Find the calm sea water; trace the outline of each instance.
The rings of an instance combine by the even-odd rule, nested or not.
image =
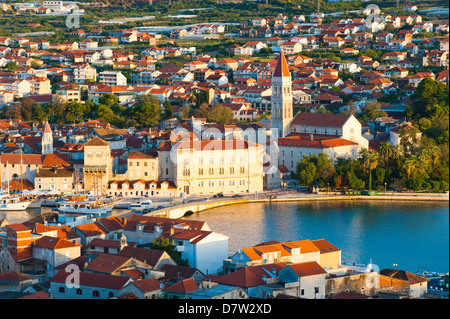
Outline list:
[[[372,202],[338,201],[334,202],[322,202],[258,203],[228,206],[209,210],[191,215],[185,219],[206,221],[212,230],[229,236],[229,251],[234,254],[238,249],[252,246],[267,241],[274,240],[279,242],[306,239],[319,239],[324,238],[342,250],[342,261],[368,264],[370,260],[380,268],[393,268],[393,264],[398,264],[397,268],[414,272],[425,270],[439,272],[449,272],[449,209],[448,202],[441,203],[433,202]]]
[[[449,202],[399,202],[383,201],[377,202],[335,201],[333,202],[296,202],[274,203],[255,203],[221,207],[194,214],[185,219],[206,221],[212,230],[229,236],[229,253],[233,254],[240,248],[250,247],[259,243],[272,240],[281,242],[305,239],[319,239],[324,238],[342,250],[342,262],[368,264],[370,260],[380,268],[392,268],[394,263],[398,265],[397,268],[414,272],[425,270],[439,272],[449,272]],[[0,220],[6,218],[11,223],[23,222],[39,214],[39,208],[20,212],[0,212]],[[42,208],[47,212],[52,208]],[[123,213],[123,209],[116,212]]]

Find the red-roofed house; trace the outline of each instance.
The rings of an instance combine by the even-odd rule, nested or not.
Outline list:
[[[50,281],[50,294],[56,299],[109,299],[123,294],[124,288],[132,282],[132,279],[128,277],[84,272],[67,272],[62,268]]]
[[[305,262],[293,264],[289,264],[280,271],[280,282],[289,283],[290,288],[289,293],[299,298],[312,299],[325,299],[325,277],[327,273],[316,261]]]
[[[174,284],[163,288],[162,293],[169,299],[183,299],[186,294],[190,292],[196,291],[198,290],[198,286],[196,282],[191,278],[186,279],[182,280]]]
[[[152,277],[144,279],[135,281],[128,285],[124,288],[124,292],[131,292],[140,299],[158,299],[160,294],[162,290],[162,286],[161,282],[156,279]]]

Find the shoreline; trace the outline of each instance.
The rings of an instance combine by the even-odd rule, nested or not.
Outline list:
[[[170,218],[181,218],[188,215],[205,211],[215,208],[227,206],[231,205],[255,203],[302,202],[301,201],[311,202],[316,201],[374,201],[382,201],[427,202],[439,202],[446,201],[448,204],[449,198],[446,194],[426,195],[390,195],[332,195],[311,194],[300,196],[296,194],[276,194],[277,198],[252,198],[249,194],[247,198],[237,199],[229,198],[211,201],[211,200],[203,202],[201,201],[187,203],[166,208],[150,212],[143,215],[148,216],[158,216]]]
[[[321,195],[319,194],[312,198],[310,197],[293,197],[285,198],[263,199],[257,199],[253,200],[249,199],[249,202],[269,202],[273,201],[275,202],[298,201],[317,201],[332,200],[355,201],[374,201],[378,200],[389,201],[429,201],[449,201],[449,197],[441,196],[433,196],[425,195],[427,196],[415,195],[377,195],[373,196],[361,195]]]

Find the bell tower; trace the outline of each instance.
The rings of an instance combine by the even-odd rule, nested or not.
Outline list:
[[[277,62],[272,78],[271,117],[271,125],[272,129],[277,129],[272,131],[272,138],[284,137],[290,133],[290,129],[289,125],[292,120],[293,116],[292,94],[291,91],[292,86],[291,83],[291,78],[288,66],[283,51],[279,54]]]
[[[48,123],[47,121],[43,131],[42,140],[42,154],[44,155],[53,153],[53,138],[51,129]]]

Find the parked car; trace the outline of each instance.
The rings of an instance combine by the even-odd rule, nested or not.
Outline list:
[[[238,194],[231,196],[234,198],[239,198],[244,197],[242,195]]]
[[[223,193],[219,193],[217,194],[216,194],[212,197],[215,198],[220,198],[224,197]]]

